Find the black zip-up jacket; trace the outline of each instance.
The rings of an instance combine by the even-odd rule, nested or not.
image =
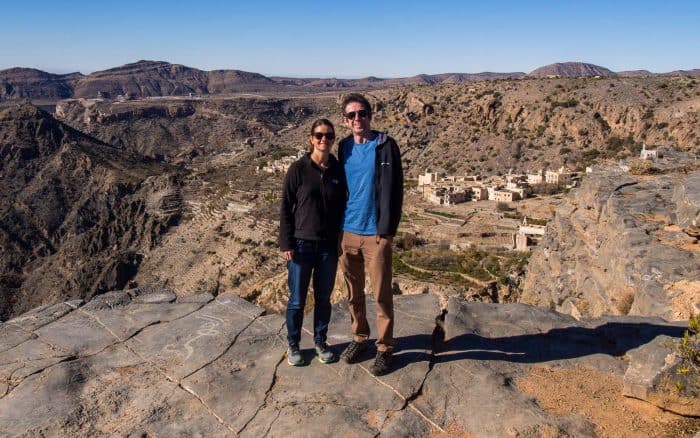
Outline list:
[[[399,147],[393,138],[389,137],[386,133],[375,132],[379,135],[375,158],[375,172],[374,183],[377,212],[377,228],[379,236],[395,236],[400,222],[403,200],[403,172]],[[345,145],[348,141],[353,142],[352,134],[340,142],[338,156],[342,158]]]
[[[291,165],[285,178],[280,214],[279,246],[282,251],[294,250],[295,239],[322,241],[337,241],[341,227],[347,192],[342,167],[336,158],[331,154],[328,161],[328,168],[324,171],[310,159],[310,152]]]

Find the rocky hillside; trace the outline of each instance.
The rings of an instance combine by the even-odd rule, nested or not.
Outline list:
[[[397,340],[393,373],[376,378],[367,371],[375,351],[369,351],[358,364],[322,364],[315,359],[307,330],[301,340],[307,367],[291,367],[285,363],[284,317],[270,314],[235,296],[213,298],[207,294],[183,298],[168,290],[131,290],[110,292],[84,304],[79,300],[40,308],[0,325],[0,430],[10,435],[73,436],[117,435],[136,436],[272,436],[561,437],[629,436],[633,432],[646,437],[691,437],[700,427],[698,401],[663,385],[664,379],[675,378],[679,363],[672,346],[684,329],[656,318],[613,317],[578,321],[550,310],[518,304],[492,305],[451,299],[443,310],[434,295],[396,296]],[[329,332],[331,346],[339,352],[351,340],[346,306],[334,306]],[[374,307],[369,306],[369,319],[374,320]]]
[[[83,75],[76,73],[61,75],[53,74],[34,69],[24,68],[13,68],[0,71],[0,101],[28,99],[45,100],[55,100],[68,98],[74,96],[74,83]]]
[[[408,174],[414,177],[428,169],[448,173],[489,173],[557,168],[563,165],[582,170],[592,163],[623,158],[637,155],[644,142],[650,147],[660,146],[695,151],[700,150],[700,81],[683,77],[669,78],[615,78],[537,79],[511,80],[465,84],[405,87],[371,92],[370,97],[376,102],[374,126],[390,132],[400,143],[405,161],[409,164]]]
[[[581,188],[570,194],[566,202],[557,209],[555,219],[547,226],[547,234],[530,259],[521,301],[550,307],[575,316],[597,316],[605,314],[653,315],[673,320],[683,320],[700,312],[700,167],[692,157],[668,157],[657,163],[660,175],[632,175],[617,168],[598,168],[585,179]]]
[[[537,68],[528,74],[528,77],[540,78],[555,77],[569,77],[573,78],[578,77],[593,77],[597,76],[602,77],[609,77],[616,76],[616,73],[606,68],[592,64],[577,62],[565,62],[563,63],[556,63]]]
[[[328,115],[329,108],[335,104],[335,96],[316,96],[285,98],[246,97],[234,98],[139,100],[115,103],[83,99],[63,100],[56,105],[56,116],[62,121],[107,143],[129,149],[143,155],[171,160],[186,155],[190,158],[200,155],[228,153],[245,149],[262,155],[283,145],[290,152],[307,143],[306,130],[312,119]]]
[[[582,170],[592,163],[637,155],[643,142],[652,147],[661,146],[693,151],[700,149],[700,83],[695,79],[676,77],[672,78],[548,79],[505,80],[464,84],[444,84],[428,86],[409,86],[372,91],[368,93],[375,105],[374,127],[387,131],[399,141],[410,177],[428,170],[450,173],[490,173],[557,168],[563,165]],[[157,154],[171,157],[201,147],[212,153],[229,151],[249,137],[263,153],[271,145],[292,145],[305,143],[302,125],[316,117],[330,117],[341,134],[347,133],[337,108],[339,93],[326,93],[288,98],[229,98],[150,100],[117,103],[88,100],[71,100],[60,102],[57,107],[58,118],[106,142],[133,148],[150,156]]]
[[[121,151],[83,134],[59,122],[48,114],[30,105],[5,108],[0,113],[0,280],[0,321],[43,303],[52,303],[71,298],[88,298],[98,293],[125,286],[136,273],[144,250],[154,246],[163,232],[180,217],[179,186],[177,176],[169,176],[163,166],[145,163],[139,156]]]

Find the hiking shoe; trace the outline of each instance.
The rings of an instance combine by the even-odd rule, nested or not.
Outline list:
[[[287,350],[287,361],[289,365],[295,366],[299,366],[304,365],[304,360],[298,345],[290,345]]]
[[[352,341],[344,351],[342,352],[341,357],[346,363],[351,364],[358,362],[361,355],[368,347],[367,342],[360,342]]]
[[[320,362],[325,364],[334,362],[337,359],[334,353],[328,346],[325,342],[315,344],[315,350],[317,355]]]
[[[386,374],[390,371],[392,362],[392,356],[393,356],[391,351],[386,351],[384,352],[378,351],[375,360],[374,364],[370,367],[369,372],[375,376],[381,376]]]

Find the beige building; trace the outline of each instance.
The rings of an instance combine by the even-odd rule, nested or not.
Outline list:
[[[425,190],[423,195],[425,200],[438,205],[454,205],[468,201],[471,197],[471,191],[466,191],[458,187],[449,186],[451,187],[444,187],[432,188]]]
[[[543,173],[544,173],[541,169],[538,173],[532,174],[527,174],[527,180],[528,184],[534,185],[535,184],[542,184],[544,181]]]
[[[567,172],[563,167],[556,171],[549,171],[549,170],[545,172],[545,182],[549,184],[565,184],[570,182],[572,178],[573,172]]]
[[[462,190],[459,191],[449,192],[445,193],[444,198],[444,205],[454,205],[459,203],[463,203],[469,200],[471,196],[469,192]]]
[[[472,175],[450,176],[446,176],[442,179],[443,181],[458,182],[475,182],[480,180],[481,176],[477,174],[478,175]]]
[[[506,185],[506,189],[513,192],[517,194],[519,199],[525,199],[527,196],[526,191],[527,193],[527,184],[522,182],[508,182]]]
[[[472,201],[476,201],[487,200],[488,198],[488,192],[486,188],[481,186],[473,186],[475,187],[471,187],[472,197],[471,196]]]
[[[438,181],[438,173],[433,173],[427,172],[423,175],[419,175],[418,180],[418,186],[420,186],[431,185]]]
[[[518,194],[512,191],[508,190],[494,190],[494,195],[493,199],[497,202],[511,202],[519,199]]]
[[[530,249],[528,245],[529,239],[526,234],[518,233],[513,233],[513,248],[517,251],[529,251]]]

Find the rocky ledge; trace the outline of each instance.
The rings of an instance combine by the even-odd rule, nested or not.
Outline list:
[[[670,158],[653,163],[661,174],[635,176],[616,167],[599,168],[587,176],[579,189],[571,194],[557,210],[554,220],[547,226],[547,234],[530,259],[521,302],[546,306],[577,317],[593,317],[608,313],[657,316],[670,320],[685,320],[700,312],[700,174],[696,160],[690,157]]]
[[[613,317],[580,321],[547,309],[520,304],[498,305],[451,300],[442,311],[435,295],[395,296],[397,346],[394,372],[378,378],[368,372],[372,351],[359,365],[321,364],[313,358],[309,321],[302,346],[309,366],[293,367],[286,365],[284,319],[234,296],[213,298],[209,295],[178,297],[170,291],[137,289],[103,294],[84,304],[77,300],[39,308],[0,325],[0,435],[29,435],[92,436],[96,434],[186,436],[438,436],[445,434],[464,436],[594,436],[606,432],[582,413],[561,413],[546,409],[519,383],[534,369],[561,370],[587,370],[619,380],[630,395],[657,403],[667,399],[655,397],[660,371],[647,359],[663,357],[670,344],[659,340],[681,336],[684,328],[657,318]],[[347,306],[335,306],[328,340],[339,352],[350,340]],[[675,400],[688,414],[699,415],[697,400]],[[687,427],[700,428],[698,421]]]

